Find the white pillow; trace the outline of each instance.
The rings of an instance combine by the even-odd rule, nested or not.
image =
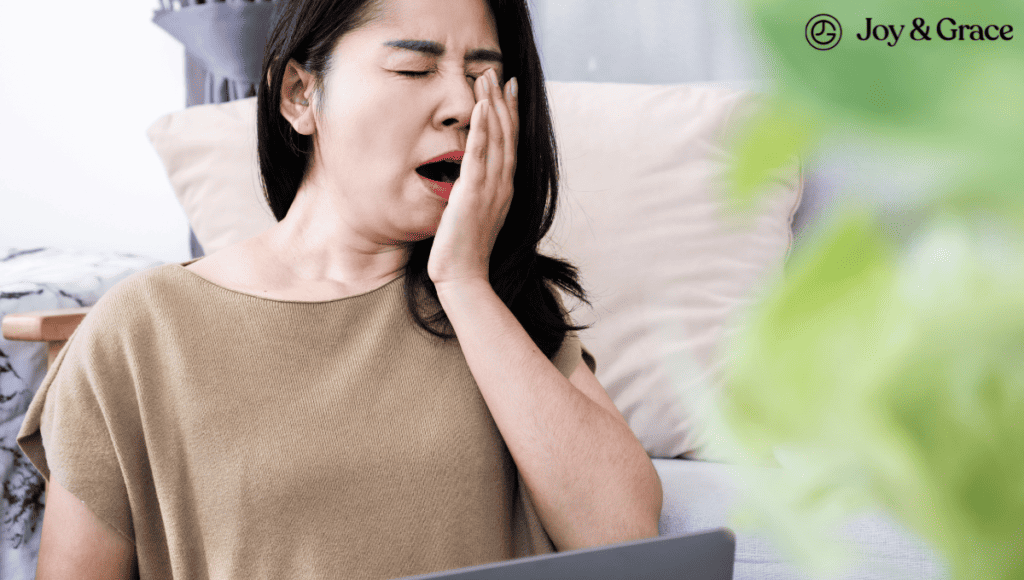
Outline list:
[[[802,181],[799,162],[772,182],[766,203],[746,222],[730,219],[720,194],[723,174],[730,160],[722,144],[726,129],[753,112],[758,100],[752,92],[713,85],[638,85],[548,82],[547,86],[562,164],[561,197],[554,227],[542,244],[544,252],[569,259],[578,267],[595,309],[574,310],[575,321],[595,325],[579,335],[596,359],[598,377],[650,455],[670,458],[699,450],[702,440],[691,399],[703,389],[720,389],[722,354],[716,351],[729,331],[729,320],[751,302],[765,277],[780,274],[791,243],[791,220],[800,200]],[[223,104],[193,107],[161,118],[148,130],[196,235],[207,254],[262,231],[274,222],[259,185],[255,146],[255,97]]]
[[[195,106],[163,116],[151,126],[147,133],[166,169],[174,191],[205,254],[209,255],[227,246],[260,233],[277,222],[264,196],[258,168],[256,141],[256,97],[223,103]]]
[[[544,246],[547,253],[567,258],[577,266],[594,307],[572,311],[576,323],[594,323],[579,336],[596,359],[598,377],[650,455],[657,457],[701,456],[700,397],[722,388],[723,340],[730,332],[729,321],[757,296],[759,283],[781,273],[792,241],[791,221],[801,198],[802,179],[798,160],[772,180],[765,200],[747,221],[728,213],[723,191],[723,177],[731,158],[722,145],[728,131],[754,112],[760,98],[752,92],[716,85],[683,84],[663,86],[550,82],[548,90],[562,165],[559,211]],[[577,302],[568,296],[565,303],[570,307]]]

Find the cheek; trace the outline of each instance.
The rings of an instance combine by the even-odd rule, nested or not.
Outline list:
[[[423,119],[417,119],[413,109],[397,99],[377,98],[368,100],[350,100],[331,104],[333,113],[329,113],[323,127],[322,136],[326,153],[351,168],[357,168],[364,173],[396,164],[405,165],[413,162],[419,136],[424,125]]]

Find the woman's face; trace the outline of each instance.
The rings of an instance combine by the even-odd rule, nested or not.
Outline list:
[[[392,241],[415,241],[434,235],[446,203],[416,171],[417,167],[445,152],[465,150],[470,116],[476,100],[473,88],[475,79],[492,67],[503,80],[498,39],[493,16],[484,0],[384,0],[382,13],[372,22],[339,38],[323,84],[322,109],[314,112],[316,153],[309,176],[328,194],[336,197],[345,221],[360,231],[367,229]]]

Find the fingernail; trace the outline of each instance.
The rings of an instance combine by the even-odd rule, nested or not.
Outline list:
[[[496,71],[493,69],[489,69],[489,72],[491,76],[492,85],[496,88],[498,88],[498,83]]]
[[[517,80],[514,76],[511,80],[511,95],[515,98],[519,97],[518,96],[518,91]]]

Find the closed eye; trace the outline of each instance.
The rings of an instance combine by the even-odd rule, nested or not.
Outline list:
[[[397,73],[405,76],[412,77],[423,77],[434,71],[394,71]],[[466,77],[470,79],[475,83],[477,79],[481,75],[466,75]]]

